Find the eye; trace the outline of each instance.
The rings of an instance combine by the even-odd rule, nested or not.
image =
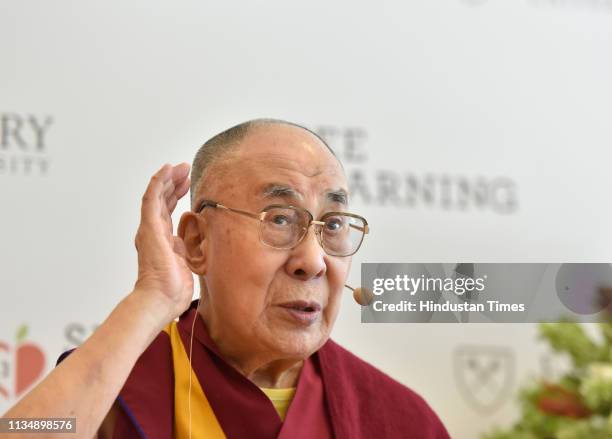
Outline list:
[[[334,232],[339,230],[343,227],[344,223],[343,219],[339,217],[333,217],[331,218],[330,218],[325,221],[325,225],[326,231]]]
[[[270,221],[270,222],[276,225],[282,226],[290,224],[290,218],[285,215],[278,214],[271,216]]]

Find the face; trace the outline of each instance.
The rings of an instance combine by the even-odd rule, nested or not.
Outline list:
[[[327,255],[320,245],[312,225],[302,241],[295,248],[282,250],[266,246],[259,240],[259,220],[217,208],[205,208],[198,221],[204,265],[204,287],[201,311],[212,337],[229,356],[262,355],[271,358],[306,358],[322,346],[328,338],[336,318],[352,258]],[[288,204],[302,207],[310,211],[316,221],[328,211],[347,211],[347,205],[338,194],[348,191],[346,177],[338,161],[322,143],[308,132],[292,126],[271,125],[254,128],[228,160],[211,169],[210,176],[217,176],[204,181],[196,199],[208,198],[230,207],[255,213],[272,204]]]

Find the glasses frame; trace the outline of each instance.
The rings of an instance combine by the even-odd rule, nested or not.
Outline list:
[[[332,256],[341,257],[346,257],[354,255],[360,248],[363,242],[365,235],[369,233],[369,226],[367,220],[363,217],[359,215],[340,211],[331,211],[324,214],[320,220],[315,220],[311,212],[302,207],[290,205],[274,204],[267,206],[258,214],[226,206],[218,202],[212,200],[204,199],[199,204],[195,212],[200,215],[205,207],[219,208],[246,216],[260,221],[259,234],[259,238],[261,243],[271,248],[288,250],[297,247],[307,235],[311,225],[315,225],[315,234],[321,246],[326,253]],[[270,245],[263,240],[262,233],[263,228],[262,224],[267,212],[274,208],[287,208],[306,213],[309,218],[308,224],[304,228],[302,235],[295,244],[290,247],[279,247]],[[325,219],[335,215],[343,215],[359,219],[363,221],[364,227],[349,224],[349,226],[357,229],[363,232],[361,239],[357,247],[352,253],[345,255],[336,255],[329,253],[323,242],[321,227],[326,224]]]

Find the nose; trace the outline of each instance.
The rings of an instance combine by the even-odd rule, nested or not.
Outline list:
[[[315,226],[311,225],[308,229],[307,233],[299,244],[290,251],[290,256],[286,266],[287,273],[292,277],[302,280],[307,280],[319,278],[325,275],[327,269],[326,258],[327,256],[320,244],[316,234]]]

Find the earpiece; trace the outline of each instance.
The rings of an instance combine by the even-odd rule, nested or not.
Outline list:
[[[195,324],[198,314],[199,305],[199,301],[196,310],[192,324],[191,331],[190,339],[189,356],[189,379],[188,402],[189,424],[189,439],[193,438],[192,437],[192,409],[191,405],[192,383],[192,374],[193,376],[192,361],[193,341],[195,328]]]

